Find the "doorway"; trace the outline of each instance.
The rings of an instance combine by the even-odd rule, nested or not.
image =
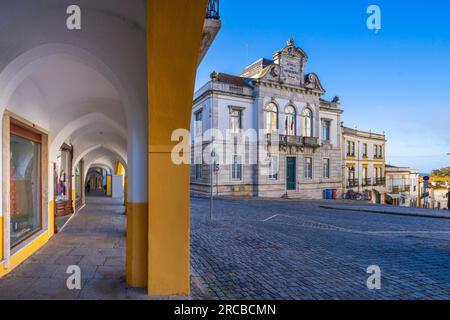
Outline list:
[[[286,186],[287,190],[296,190],[296,158],[294,157],[287,157],[286,160]]]

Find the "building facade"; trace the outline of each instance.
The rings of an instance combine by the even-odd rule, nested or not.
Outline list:
[[[386,203],[397,206],[414,207],[418,207],[419,203],[419,174],[418,170],[413,169],[406,167],[399,167],[390,165],[386,165],[386,182],[387,196]]]
[[[385,156],[385,150],[386,138],[384,133],[380,134],[362,131],[342,126],[342,187],[345,194],[350,190],[359,193],[366,193],[371,203],[384,204],[386,195]]]
[[[260,59],[246,68],[239,76],[213,72],[211,76],[211,80],[196,92],[193,107],[192,125],[191,192],[207,194],[212,188],[215,195],[241,195],[265,197],[293,197],[311,199],[323,198],[324,189],[335,189],[339,196],[342,190],[341,175],[341,131],[340,124],[342,111],[338,97],[329,102],[321,98],[325,92],[317,75],[313,73],[305,74],[305,68],[308,57],[303,50],[295,46],[294,41],[290,40],[284,48],[274,54],[272,59]],[[214,159],[206,160],[211,152],[214,148]]]
[[[448,186],[431,185],[428,189],[429,195],[429,200],[427,204],[427,208],[438,210],[448,210],[448,195],[450,190]]]

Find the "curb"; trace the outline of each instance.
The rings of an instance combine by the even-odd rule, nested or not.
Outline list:
[[[427,218],[448,219],[450,220],[450,216],[438,215],[417,214],[413,213],[406,213],[396,212],[381,210],[374,210],[351,208],[341,208],[329,206],[319,206],[322,208],[335,210],[348,211],[365,212],[372,213],[376,213],[390,215],[407,216],[418,217]]]

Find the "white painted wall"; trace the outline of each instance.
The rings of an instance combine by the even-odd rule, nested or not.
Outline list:
[[[112,197],[115,198],[121,198],[124,196],[123,185],[123,176],[121,175],[112,175]]]

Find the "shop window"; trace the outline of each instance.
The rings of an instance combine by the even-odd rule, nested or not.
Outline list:
[[[75,168],[75,204],[77,209],[81,207],[83,203],[82,195],[83,189],[82,191],[83,185],[82,175],[83,169],[83,163],[84,162],[80,161]]]
[[[58,153],[57,160],[55,167],[55,212],[56,216],[64,216],[73,213],[72,200],[72,148],[65,143]]]
[[[10,235],[11,247],[15,246],[35,233],[42,229],[41,180],[41,136],[35,133],[11,123],[10,148]]]

